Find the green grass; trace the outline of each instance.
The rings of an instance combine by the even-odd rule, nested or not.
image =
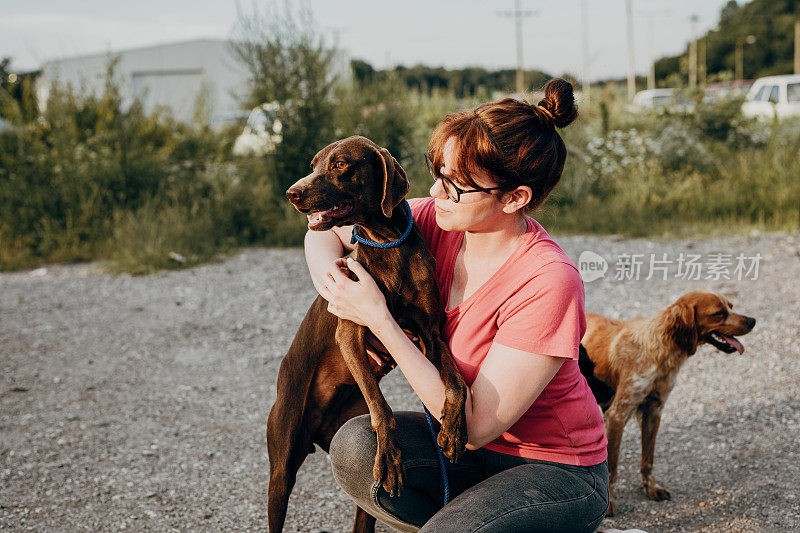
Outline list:
[[[0,270],[17,270],[45,263],[104,260],[110,270],[140,274],[195,265],[221,257],[242,246],[301,246],[307,222],[283,197],[283,186],[302,176],[280,175],[284,168],[306,169],[308,161],[285,162],[288,156],[233,159],[229,149],[239,129],[215,132],[200,124],[188,126],[175,123],[167,116],[145,116],[136,105],[124,111],[111,86],[104,97],[90,97],[54,91],[44,120],[20,126],[14,134],[0,135]],[[636,115],[626,112],[622,100],[608,99],[606,120],[598,107],[582,109],[579,121],[562,131],[570,152],[561,182],[545,205],[533,215],[551,232],[565,234],[613,234],[647,238],[696,237],[758,231],[798,231],[800,227],[800,122],[758,123],[739,117],[737,102],[713,108],[702,105],[693,115]],[[336,136],[362,134],[394,148],[412,183],[411,196],[427,195],[430,182],[422,157],[435,124],[448,112],[475,105],[478,101],[460,102],[448,93],[436,92],[430,97],[386,84],[355,89],[359,94],[340,95],[340,105],[328,119],[336,121]]]

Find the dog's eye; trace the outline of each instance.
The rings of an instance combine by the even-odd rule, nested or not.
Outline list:
[[[339,161],[334,164],[334,168],[338,170],[342,170],[348,165],[343,161]]]
[[[721,317],[726,315],[727,313],[724,311],[720,311],[713,313],[712,316],[716,316]]]

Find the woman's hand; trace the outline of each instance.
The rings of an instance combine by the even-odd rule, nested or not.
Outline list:
[[[351,258],[341,258],[331,263],[328,270],[320,293],[328,302],[328,311],[340,318],[351,321],[371,329],[388,314],[385,298],[372,277],[359,263]],[[348,270],[357,276],[356,281],[350,279],[347,274]]]

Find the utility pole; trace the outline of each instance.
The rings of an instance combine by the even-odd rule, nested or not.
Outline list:
[[[735,63],[735,80],[739,81],[743,79],[742,69],[743,71],[743,45],[741,41],[737,40],[735,46],[735,55],[734,59]]]
[[[692,14],[690,18],[691,24],[691,31],[689,51],[689,83],[690,87],[694,87],[697,85],[698,63],[698,56],[696,32],[696,24],[699,19],[698,15]]]
[[[635,78],[634,42],[633,37],[633,25],[632,4],[632,0],[626,0],[627,31],[628,53],[628,77],[627,81],[628,103],[632,103],[636,91]]]
[[[699,50],[699,72],[700,86],[705,87],[707,83],[707,37],[698,38]]]
[[[516,86],[516,91],[520,94],[524,92],[525,86],[524,82],[523,59],[522,24],[522,19],[536,15],[539,12],[531,11],[523,11],[521,8],[521,0],[515,0],[515,9],[512,11],[507,11],[497,12],[500,17],[515,18],[516,37],[517,57]]]
[[[582,18],[582,28],[583,40],[582,47],[583,57],[582,90],[584,97],[583,103],[588,106],[591,98],[591,86],[589,76],[589,55],[588,32],[588,25],[587,0],[581,0]]]
[[[648,23],[648,46],[649,66],[647,78],[647,89],[651,90],[655,89],[655,58],[653,42],[654,28],[654,11],[648,11],[644,13],[646,15]]]
[[[800,18],[795,23],[795,29],[794,36],[795,34],[794,47],[794,74],[800,74]]]
[[[671,9],[657,11],[653,10],[644,10],[635,14],[644,16],[647,20],[647,55],[649,59],[649,65],[647,81],[647,89],[650,90],[655,89],[655,62],[656,62],[654,42],[654,36],[656,32],[655,25],[655,17],[657,16],[662,17],[671,14]]]

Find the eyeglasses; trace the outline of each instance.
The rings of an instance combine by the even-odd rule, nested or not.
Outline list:
[[[438,172],[435,167],[430,152],[426,152],[425,157],[426,165],[434,181],[441,180],[443,188],[447,195],[454,203],[458,203],[462,194],[477,192],[488,192],[502,189],[503,187],[482,188],[465,190],[458,187],[448,178]]]

